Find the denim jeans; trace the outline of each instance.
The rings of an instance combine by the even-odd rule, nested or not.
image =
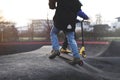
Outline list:
[[[66,36],[68,41],[68,43],[72,51],[74,57],[76,58],[80,58],[80,54],[79,53],[77,44],[75,39],[74,32],[75,31],[71,32],[66,32]],[[60,30],[55,27],[52,28],[50,33],[52,46],[53,50],[59,50],[60,48],[60,47],[57,35],[60,31]]]

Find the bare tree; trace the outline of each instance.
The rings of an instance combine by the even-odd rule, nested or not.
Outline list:
[[[49,40],[50,40],[50,32],[53,24],[53,20],[51,20],[47,19],[46,22],[47,23],[43,26],[45,26],[44,30],[46,39]]]
[[[9,41],[16,41],[18,38],[18,32],[16,28],[15,27],[15,23],[11,22],[5,20],[3,16],[0,16],[0,42]]]

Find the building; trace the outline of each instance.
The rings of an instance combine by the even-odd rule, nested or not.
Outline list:
[[[92,27],[90,27],[90,22],[86,21],[84,21],[83,24],[83,29],[86,31],[91,31],[92,29]],[[76,23],[76,30],[81,30],[81,23],[79,22],[80,23]]]
[[[119,28],[120,28],[120,17],[116,17],[118,18],[114,18],[117,20],[113,23],[112,22],[112,26],[113,30]]]
[[[50,26],[54,23],[53,22],[52,20],[42,19],[34,19],[36,20],[31,20],[30,28],[35,32],[41,32],[45,30],[45,27]]]
[[[35,32],[40,32],[45,31],[49,28],[51,28],[53,24],[53,20],[41,19],[35,19],[37,20],[32,20],[30,26],[31,30],[33,30]],[[84,20],[83,26],[85,31],[90,31],[91,30],[90,23],[91,22],[85,21]],[[79,21],[76,25],[76,30],[81,30],[81,23]]]
[[[117,19],[117,22],[120,22],[120,17],[115,18]]]

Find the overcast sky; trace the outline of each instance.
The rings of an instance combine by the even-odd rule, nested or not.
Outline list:
[[[50,10],[48,6],[48,0],[0,0],[0,12],[1,10],[3,17],[4,15],[6,19],[14,21],[18,23],[18,25],[24,25],[30,21],[32,19],[43,19],[47,18],[47,14],[49,19],[53,19],[52,18],[54,14],[54,10]],[[81,1],[83,5],[82,10],[89,15],[91,19],[95,20],[95,15],[97,14],[101,14],[103,20],[106,21],[110,21],[115,18],[120,16],[120,10],[117,8],[120,8],[120,1],[118,0],[81,0]]]

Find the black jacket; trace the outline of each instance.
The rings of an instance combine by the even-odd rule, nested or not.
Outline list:
[[[68,31],[74,31],[75,29],[75,25],[77,14],[77,13],[81,8],[82,4],[78,1],[80,0],[57,0],[57,5],[55,14],[53,19],[55,27],[61,30]],[[73,27],[68,29],[67,26],[70,25]]]

